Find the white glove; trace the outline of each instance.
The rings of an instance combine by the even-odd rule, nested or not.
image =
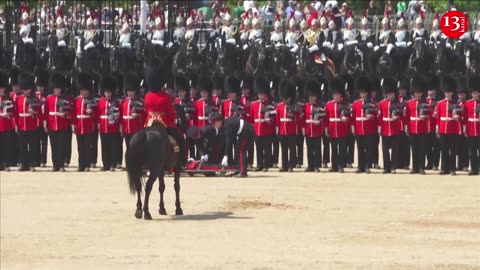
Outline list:
[[[84,46],[84,49],[85,51],[91,48],[95,47],[95,44],[94,46],[93,42],[90,41],[89,43]]]
[[[57,43],[58,47],[66,47],[66,44],[64,40],[62,40]]]
[[[343,49],[344,45],[343,44],[339,44],[338,47],[338,49],[339,51]]]
[[[325,42],[321,45],[324,47],[331,48],[332,46],[333,45],[329,42]]]
[[[370,49],[374,47],[372,42],[368,42],[367,45],[368,48]]]
[[[397,42],[394,44],[398,47],[406,47],[407,45],[407,43],[405,42]],[[388,49],[388,44],[387,47]]]
[[[393,44],[388,44],[387,46],[386,53],[389,54],[390,54],[391,50],[395,47],[394,46]]]
[[[188,158],[187,162],[188,161],[189,162],[193,162],[195,160],[192,158]]]
[[[407,45],[407,46],[411,46],[412,44],[412,42],[408,42]]]
[[[327,60],[325,54],[323,53],[321,53],[321,60],[325,62]]]
[[[243,46],[243,50],[247,49],[248,47],[248,45],[246,44],[244,45]]]
[[[171,48],[173,46],[173,42],[169,42],[167,45],[168,48]]]
[[[224,156],[221,163],[221,166],[226,167],[228,166],[228,157],[226,156]]]
[[[208,162],[208,154],[206,154],[201,157],[201,161],[206,162]]]
[[[452,47],[450,43],[446,43],[446,47],[449,48],[451,48]]]
[[[300,46],[296,45],[290,50],[292,53],[296,53],[298,51],[299,47]]]
[[[380,48],[379,47],[378,45],[374,47],[374,51],[376,51]]]
[[[236,43],[235,39],[231,38],[229,39],[227,39],[226,42],[227,43],[231,44],[236,45]]]
[[[308,50],[310,51],[308,52],[313,52],[319,50],[318,46],[316,45],[311,46]]]

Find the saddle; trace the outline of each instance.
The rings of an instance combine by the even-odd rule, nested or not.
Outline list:
[[[162,126],[166,128],[166,125],[160,115],[154,115],[153,117],[152,115],[145,125],[145,127],[150,127],[155,123],[161,124]],[[172,149],[174,153],[178,153],[180,152],[180,148],[176,140],[173,136],[169,135],[168,136],[169,140],[172,147]]]

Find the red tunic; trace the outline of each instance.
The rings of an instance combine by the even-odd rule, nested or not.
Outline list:
[[[228,118],[233,116],[234,114],[233,110],[232,112],[232,108],[235,104],[233,100],[228,99],[223,101],[221,113],[224,118]]]
[[[304,119],[305,119],[304,123],[305,133],[305,137],[312,138],[320,137],[323,136],[324,130],[324,118],[315,119],[315,117],[312,113],[313,109],[319,107],[318,105],[314,104],[306,103],[304,106]]]
[[[192,111],[194,112],[186,113],[187,121],[187,128],[188,128],[194,125],[194,122],[196,122],[196,110]],[[181,99],[177,97],[175,100],[175,103],[179,105],[183,105],[184,101]],[[195,105],[195,101],[192,97],[191,102],[191,104]]]
[[[200,128],[209,124],[207,109],[207,107],[212,106],[213,106],[213,111],[217,110],[212,102],[213,101],[207,101],[203,99],[200,99],[195,102],[196,117],[194,121],[194,124],[199,128]]]
[[[16,120],[17,126],[19,131],[31,131],[39,128],[40,127],[39,123],[42,123],[43,119],[42,111],[41,110],[41,106],[31,108],[34,112],[30,112],[30,106],[27,103],[27,99],[24,95],[17,97],[16,104]]]
[[[71,123],[72,111],[72,106],[67,110],[62,109],[59,105],[59,102],[66,102],[71,103],[67,100],[61,97],[53,95],[49,95],[45,101],[44,107],[44,111],[48,129],[52,131],[63,131],[68,129]],[[64,103],[64,104],[68,106],[68,104]]]
[[[468,137],[480,137],[480,113],[478,112],[480,109],[480,101],[475,101],[477,100],[470,99],[464,103],[464,111],[463,124],[466,128],[466,133]]]
[[[378,105],[378,124],[381,128],[381,135],[389,137],[392,136],[396,136],[400,134],[400,124],[401,126],[400,115],[391,113],[390,109],[392,102],[387,99],[383,99]]]
[[[175,122],[176,118],[176,114],[173,103],[172,97],[163,91],[154,92],[150,91],[145,96],[145,100],[144,104],[145,108],[146,124],[150,119],[159,115],[165,124],[167,128],[171,128],[176,127]]]
[[[14,103],[10,99],[6,99],[5,96],[0,96],[0,103],[5,103],[7,100],[9,104],[10,105],[4,104],[4,108],[0,109],[0,132],[10,131],[14,130],[15,127],[13,119],[15,118],[15,112],[14,107],[15,109]]]
[[[457,115],[457,117],[454,117],[454,112],[449,110],[449,106],[455,103],[452,102],[445,99],[437,103],[437,112],[436,119],[438,131],[439,134],[455,134],[460,135],[461,131],[459,127],[459,122],[461,119],[460,115]]]
[[[363,100],[360,99],[353,102],[352,107],[352,121],[354,125],[355,129],[355,135],[362,136],[375,134],[377,131],[377,112],[372,108],[371,112],[366,111],[363,107],[365,103]],[[377,106],[373,103],[368,103],[375,107]]]
[[[275,113],[273,114],[267,113],[263,111],[267,104],[266,102],[255,101],[251,104],[250,109],[250,114],[254,122],[253,126],[255,131],[255,136],[261,137],[264,136],[272,136],[275,131]]]
[[[333,139],[347,137],[349,133],[350,121],[350,116],[343,116],[342,118],[342,113],[339,106],[343,104],[340,104],[334,101],[329,101],[326,105],[325,126],[328,130],[328,134],[330,138],[335,138]]]
[[[407,102],[406,108],[405,123],[408,127],[408,132],[411,134],[425,134],[429,133],[429,124],[428,120],[430,116],[431,110],[430,112],[430,107],[426,108],[422,114],[418,106],[422,103],[415,99],[412,99]]]
[[[105,98],[101,98],[98,103],[98,114],[99,132],[102,134],[118,133],[120,130],[120,121],[118,108],[118,104],[117,104],[111,100]]]
[[[253,123],[253,119],[251,118],[250,111],[250,97],[242,95],[240,99],[241,104],[244,106],[244,113],[242,118],[246,121],[252,123]]]
[[[300,116],[301,115],[297,112],[293,113],[293,118],[288,116],[287,107],[285,102],[282,102],[277,105],[276,110],[277,117],[276,121],[278,125],[279,129],[279,136],[297,135],[298,133],[297,126],[299,121],[300,122],[301,121]]]
[[[74,100],[73,112],[74,118],[73,116],[72,122],[75,127],[75,133],[82,135],[92,134],[94,132],[96,123],[97,108],[95,106],[88,109],[84,98],[80,96]]]
[[[122,132],[124,134],[130,135],[135,133],[140,130],[145,122],[145,116],[144,111],[137,112],[135,108],[131,106],[132,99],[126,97],[121,103],[120,109]]]

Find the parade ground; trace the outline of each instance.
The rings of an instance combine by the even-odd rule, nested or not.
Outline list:
[[[426,176],[412,176],[402,169],[395,175],[382,175],[378,169],[372,174],[354,174],[350,168],[345,174],[331,173],[279,173],[275,170],[267,173],[251,173],[247,179],[192,177],[183,177],[181,189],[184,216],[159,216],[157,182],[152,193],[150,208],[154,221],[137,220],[134,216],[136,197],[129,194],[126,172],[103,172],[77,173],[70,167],[66,173],[50,173],[47,168],[33,172],[0,172],[1,196],[1,269],[284,269],[480,269],[480,182],[478,177],[470,177],[463,174],[455,176],[440,176],[429,170]],[[168,214],[174,214],[173,178],[167,178],[166,205]]]

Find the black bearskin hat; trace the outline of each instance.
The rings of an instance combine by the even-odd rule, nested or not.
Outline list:
[[[8,72],[6,72],[2,70],[0,70],[0,88],[7,88],[8,90],[9,86],[9,77],[7,73]]]
[[[50,89],[59,88],[63,90],[65,90],[67,83],[65,76],[58,72],[54,72],[51,76],[49,81],[49,85]]]
[[[456,83],[456,82],[452,77],[448,76],[447,76],[442,79],[441,86],[442,92],[454,92],[455,94],[457,86]]]
[[[237,93],[237,95],[240,91],[240,81],[234,77],[233,76],[229,76],[225,79],[224,84],[224,88],[226,93]]]
[[[240,86],[241,89],[246,88],[253,90],[253,77],[249,75],[245,74],[241,79]]]
[[[410,88],[412,93],[417,92],[421,92],[425,94],[425,90],[426,86],[425,79],[420,76],[415,76],[411,78]]]
[[[38,86],[48,87],[49,76],[48,71],[49,70],[40,67],[36,67],[34,72],[35,76],[35,84]]]
[[[199,77],[197,90],[200,91],[204,90],[211,94],[213,87],[213,83],[211,79],[211,78],[205,76],[200,78]]]
[[[31,73],[23,72],[19,74],[18,79],[18,83],[20,87],[21,90],[25,90],[32,89],[32,91],[35,87],[35,78]]]
[[[363,92],[371,93],[371,82],[369,78],[365,76],[360,76],[356,81],[356,90],[358,93]]]
[[[410,82],[410,81],[407,77],[403,76],[399,76],[398,80],[397,81],[397,88],[400,89],[406,89],[408,93],[409,90]]]
[[[86,89],[90,91],[92,91],[93,84],[93,80],[91,76],[87,73],[83,72],[80,72],[77,77],[76,84],[78,90],[82,89]]]
[[[157,58],[155,58],[150,61],[148,65],[145,69],[145,81],[149,91],[159,91],[163,89],[166,83],[164,77],[164,71],[162,67],[163,64],[161,60]]]
[[[129,90],[134,90],[132,91],[138,92],[140,87],[140,82],[138,77],[136,73],[132,72],[127,72],[123,77],[123,84],[125,92]]]
[[[296,87],[295,83],[291,80],[290,79],[286,79],[282,81],[279,86],[279,93],[280,97],[286,100],[287,99],[295,99],[296,95]]]
[[[101,82],[101,91],[100,91],[103,95],[103,93],[108,90],[115,94],[116,86],[116,78],[111,74],[106,74],[102,77]]]
[[[468,84],[469,92],[471,93],[473,91],[480,91],[480,76],[478,75],[472,75],[469,79]]]
[[[21,72],[19,68],[15,66],[12,66],[9,72],[10,85],[18,85],[18,77],[20,73]]]
[[[179,76],[175,78],[175,90],[177,91],[184,90],[188,92],[189,92],[190,87],[189,83],[190,84],[189,80],[183,76]]]
[[[258,77],[254,82],[254,86],[255,94],[268,94],[269,92],[270,87],[269,83],[266,79],[262,77]]]
[[[462,76],[456,80],[457,86],[457,93],[468,93],[468,90],[467,81],[466,77]]]
[[[322,92],[321,88],[321,84],[316,80],[314,79],[311,79],[307,80],[304,86],[304,92],[306,97],[313,96],[321,97]]]
[[[338,78],[334,78],[330,80],[329,85],[330,94],[338,93],[342,95],[343,97],[345,94],[345,90],[347,86],[345,82],[342,80]]]
[[[382,91],[384,94],[391,93],[397,93],[397,83],[393,78],[389,77],[386,77],[382,79],[380,84],[381,84]]]
[[[426,86],[427,90],[438,90],[439,88],[440,83],[438,77],[436,76],[432,76],[431,79],[430,77]]]
[[[341,78],[344,84],[344,90],[346,95],[347,91],[349,94],[353,95],[355,88],[355,80],[352,76],[348,74],[344,74]]]
[[[213,84],[213,89],[222,90],[222,91],[224,90],[225,80],[225,79],[219,76],[216,76],[212,78]]]

